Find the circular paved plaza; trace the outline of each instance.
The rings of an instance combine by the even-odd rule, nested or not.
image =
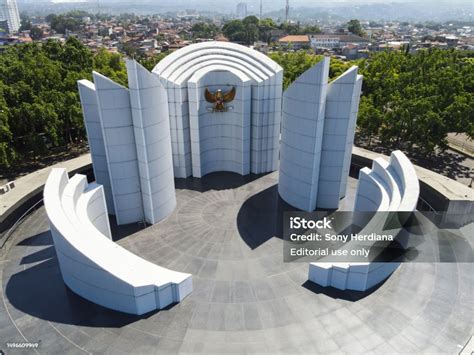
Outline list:
[[[319,287],[307,281],[308,264],[304,263],[283,263],[282,214],[288,207],[279,199],[276,186],[277,173],[261,176],[241,177],[233,174],[217,173],[198,179],[176,180],[178,205],[173,214],[164,222],[143,229],[137,226],[115,227],[114,236],[120,245],[150,261],[171,269],[193,274],[194,291],[182,303],[142,316],[134,316],[112,311],[88,302],[67,289],[62,280],[43,208],[36,211],[14,232],[15,243],[0,264],[2,299],[0,306],[0,348],[5,350],[7,342],[39,342],[38,353],[219,353],[375,353],[458,353],[472,334],[474,265],[449,263],[439,264],[420,263],[404,264],[385,282],[376,289],[366,293],[340,291]],[[341,207],[350,209],[357,181],[350,179],[349,194]],[[28,351],[6,349],[7,353],[19,353]]]

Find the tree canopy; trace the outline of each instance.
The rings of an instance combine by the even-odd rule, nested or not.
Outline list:
[[[370,58],[354,62],[345,62],[331,57],[330,72],[330,80],[336,78],[352,65],[359,65],[359,71],[363,76],[363,87],[358,116],[358,132],[370,145],[375,141],[389,148],[410,150],[414,149],[426,154],[433,153],[436,148],[446,149],[446,138],[448,132],[462,132],[474,139],[474,58],[466,56],[463,51],[434,49],[420,51],[409,55],[405,51],[373,53]],[[323,58],[305,51],[298,51],[293,53],[273,52],[269,56],[284,68],[284,85],[285,89],[306,70]]]
[[[408,150],[415,149],[425,153],[432,153],[436,147],[445,148],[447,132],[464,132],[474,139],[474,58],[468,58],[461,51],[451,50],[450,51],[433,49],[420,51],[414,54],[407,54],[403,52],[381,52],[360,63],[360,73],[364,75],[363,92],[358,121],[360,132],[368,138],[377,137],[386,146]]]
[[[147,70],[152,71],[155,66],[165,57],[171,52],[166,51],[168,52],[163,52],[159,54],[155,55],[151,57],[145,57],[141,58],[138,60],[140,64],[144,66]]]
[[[248,41],[247,35],[242,21],[240,20],[233,20],[228,22],[223,26],[222,31],[227,38],[232,41],[237,42],[247,43]]]
[[[38,40],[42,39],[44,34],[42,29],[36,26],[35,26],[31,28],[30,32],[30,36],[32,39],[33,40]]]
[[[307,70],[320,61],[324,56],[310,53],[303,50],[294,52],[275,52],[269,54],[270,58],[277,62],[284,70],[283,86],[284,90],[297,78]],[[352,64],[332,57],[330,64],[330,71],[329,73],[330,79],[333,79],[341,74],[349,68]]]
[[[288,34],[292,35],[299,34],[316,34],[321,32],[318,26],[309,26],[303,27],[298,24],[290,24],[286,23],[278,25],[270,18],[265,18],[260,20],[254,16],[249,16],[241,20],[232,20],[228,22],[223,26],[222,31],[226,37],[235,42],[241,42],[251,46],[257,40],[269,43],[271,39],[271,30],[276,29],[282,29]]]
[[[358,65],[363,76],[363,92],[360,103],[358,122],[358,132],[369,144],[375,140],[386,147],[409,150],[414,149],[426,153],[432,153],[437,147],[445,148],[447,132],[464,132],[474,139],[474,59],[461,50],[420,50],[413,54],[402,51],[373,53],[368,59],[352,62],[331,58],[330,79],[334,79],[354,64]],[[94,54],[72,36],[63,44],[53,39],[41,44],[37,42],[8,47],[0,56],[0,167],[7,167],[19,160],[30,160],[38,156],[47,155],[51,147],[62,146],[86,139],[76,80],[90,79],[93,69],[126,86],[127,76],[122,56],[118,54],[112,54],[103,49]],[[283,67],[285,89],[301,74],[323,58],[306,51],[272,53],[268,55]],[[153,57],[139,59],[140,63],[150,70],[169,53],[162,53]],[[271,27],[271,22],[249,18],[247,24]]]
[[[201,22],[193,25],[191,29],[194,38],[212,38],[216,37],[219,32],[219,29],[215,24],[211,23]]]
[[[351,19],[347,24],[347,27],[348,31],[354,34],[362,37],[365,36],[365,33],[361,25],[359,20],[355,19]]]
[[[28,16],[25,16],[23,13],[20,17],[21,25],[19,29],[19,31],[26,31],[31,30],[32,26],[32,24]]]
[[[278,28],[284,30],[287,34],[292,35],[317,34],[322,32],[321,31],[319,27],[315,25],[302,26],[298,23],[281,23]]]
[[[101,50],[95,55],[76,39],[71,37],[64,44],[51,40],[43,44],[35,43],[9,47],[0,57],[0,166],[7,167],[18,160],[31,159],[48,153],[48,149],[55,146],[63,146],[78,140],[86,139],[77,86],[77,80],[91,77],[92,70],[96,70],[125,85],[127,81],[125,67],[119,55]]]
[[[63,34],[67,31],[77,31],[83,23],[82,18],[88,15],[86,12],[80,11],[70,11],[70,12],[63,14],[58,15],[54,14],[49,14],[51,15],[46,16],[46,21],[50,23],[51,28],[57,32]]]

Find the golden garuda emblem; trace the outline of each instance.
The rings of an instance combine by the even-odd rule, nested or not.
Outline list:
[[[228,92],[222,92],[221,88],[212,93],[206,87],[205,92],[205,97],[206,101],[214,104],[212,108],[209,108],[210,111],[215,112],[226,112],[234,107],[229,107],[224,104],[231,102],[235,98],[236,92],[236,88],[232,87]]]

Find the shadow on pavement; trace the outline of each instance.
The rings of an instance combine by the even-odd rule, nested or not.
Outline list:
[[[303,283],[301,286],[316,294],[323,294],[332,298],[355,302],[368,296],[374,292],[378,289],[385,283],[387,279],[369,289],[365,291],[344,290],[340,290],[336,288],[332,287],[324,287],[317,284],[309,280]]]
[[[239,233],[243,240],[251,249],[255,249],[273,237],[283,239],[283,221],[284,213],[288,211],[295,211],[295,209],[280,198],[278,191],[277,185],[274,185],[254,195],[245,201],[239,211],[237,217],[237,225]]]
[[[269,174],[251,174],[243,176],[236,173],[228,172],[214,172],[206,175],[201,178],[196,178],[192,177],[186,178],[175,178],[175,188],[178,189],[191,190],[201,192],[205,192],[211,190],[221,190],[237,188]]]
[[[51,236],[47,237],[42,233],[19,243],[19,245],[45,245],[46,239],[50,239],[50,246],[25,256],[21,260],[20,264],[27,268],[11,275],[3,275],[8,281],[5,288],[5,294],[10,304],[15,308],[26,314],[49,321],[61,323],[93,327],[122,327],[126,325],[172,308],[174,304],[162,310],[151,312],[141,316],[133,315],[111,310],[93,303],[72,292],[63,281]],[[36,242],[35,238],[41,239]],[[29,267],[31,263],[36,263]]]

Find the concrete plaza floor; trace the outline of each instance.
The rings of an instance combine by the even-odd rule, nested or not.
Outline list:
[[[166,309],[139,317],[115,312],[93,304],[71,292],[63,283],[43,208],[36,211],[14,232],[15,243],[0,264],[1,295],[0,310],[0,348],[9,353],[150,353],[321,353],[439,353],[458,354],[473,332],[473,264],[442,263],[420,263],[404,264],[384,283],[367,293],[345,292],[323,288],[307,282],[308,263],[283,263],[282,214],[288,207],[279,199],[276,187],[277,173],[260,176],[241,177],[233,174],[217,173],[198,179],[176,180],[178,207],[166,221],[144,229],[137,226],[114,227],[114,237],[120,245],[152,262],[168,268],[193,274],[194,292],[182,302]],[[36,350],[7,350],[6,342],[40,342]],[[350,210],[357,181],[350,178],[348,195],[341,208]]]

